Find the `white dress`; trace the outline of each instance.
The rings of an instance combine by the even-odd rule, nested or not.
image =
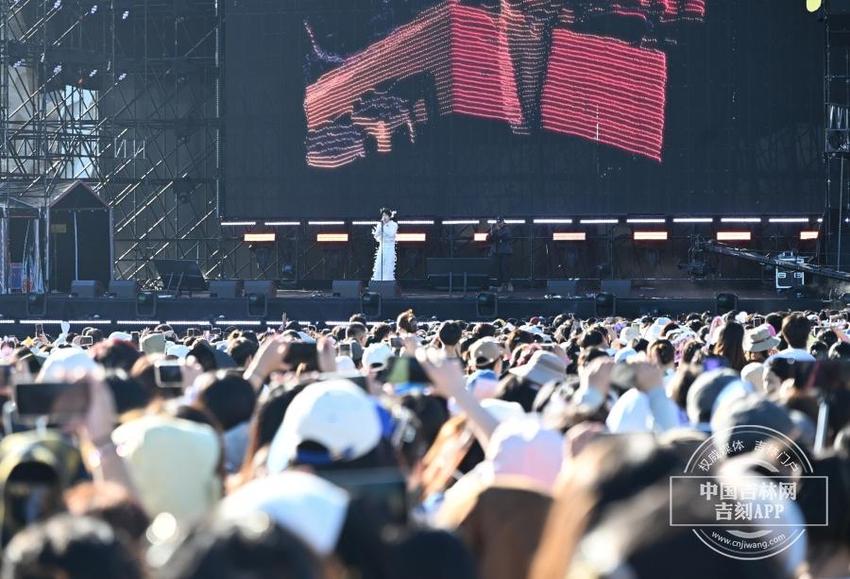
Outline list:
[[[398,225],[395,221],[389,221],[385,224],[379,223],[373,228],[373,237],[378,243],[372,277],[372,281],[395,281],[396,251],[396,236]]]

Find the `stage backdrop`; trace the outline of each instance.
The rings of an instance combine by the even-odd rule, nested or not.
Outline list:
[[[225,4],[223,216],[268,218],[373,217],[382,204],[396,208],[404,215],[444,217],[514,215],[698,214],[702,213],[783,214],[819,211],[823,203],[823,169],[821,156],[823,29],[801,0],[346,0],[227,0]]]

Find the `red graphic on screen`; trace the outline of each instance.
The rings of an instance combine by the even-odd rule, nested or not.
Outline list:
[[[418,131],[437,116],[453,114],[504,121],[519,135],[544,130],[597,142],[657,161],[662,161],[667,79],[667,56],[663,49],[672,42],[671,26],[682,21],[701,21],[705,15],[705,0],[637,0],[614,2],[599,0],[501,0],[498,9],[466,5],[457,0],[449,0],[422,12],[414,21],[393,31],[388,36],[346,59],[306,88],[304,105],[307,121],[307,161],[310,166],[328,168],[341,167],[367,155],[391,152],[396,141],[415,142]]]

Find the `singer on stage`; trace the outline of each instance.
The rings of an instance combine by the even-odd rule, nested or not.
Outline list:
[[[378,243],[372,277],[372,281],[395,281],[396,252],[396,236],[398,225],[396,221],[395,211],[385,208],[381,209],[381,220],[373,229],[373,237]]]

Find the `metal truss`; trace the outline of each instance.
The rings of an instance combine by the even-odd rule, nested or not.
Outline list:
[[[38,191],[47,199],[57,185],[67,180],[85,179],[112,208],[114,253],[113,277],[145,281],[157,278],[150,264],[155,257],[197,259],[206,273],[216,276],[222,253],[216,207],[219,172],[219,45],[220,17],[216,0],[0,0],[0,181],[20,184],[4,194],[30,198]]]

